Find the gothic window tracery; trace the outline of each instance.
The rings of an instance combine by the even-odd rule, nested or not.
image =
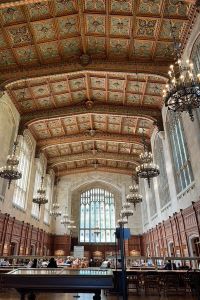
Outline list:
[[[110,192],[101,188],[95,188],[85,191],[81,194],[80,205],[80,242],[101,243],[111,243],[115,241],[115,204],[114,195]],[[99,233],[96,232],[99,231]]]
[[[183,127],[181,117],[177,117],[174,121],[173,116],[174,115],[168,114],[167,123],[168,130],[172,153],[173,162],[175,179],[176,186],[177,192],[178,194],[186,188],[193,180],[193,175],[189,154],[184,134]],[[171,127],[170,124],[174,124]]]

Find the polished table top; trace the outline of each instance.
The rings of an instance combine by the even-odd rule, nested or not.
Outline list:
[[[113,276],[113,273],[111,269],[103,269],[105,270],[99,269],[89,269],[91,268],[83,269],[69,269],[61,268],[63,269],[55,268],[54,269],[48,268],[41,268],[43,269],[37,268],[27,269],[21,268],[19,269],[15,269],[9,272],[8,274],[11,275],[28,275],[35,276],[42,275],[49,276],[47,275],[53,276],[51,275],[68,276],[89,276],[94,277],[92,276],[98,277]]]

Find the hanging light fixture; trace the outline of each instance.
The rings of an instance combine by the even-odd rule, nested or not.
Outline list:
[[[131,204],[133,204],[135,211],[136,209],[136,204],[141,203],[142,201],[142,196],[143,195],[139,194],[138,190],[139,192],[139,186],[136,184],[132,186],[129,186],[130,195],[129,193],[126,197],[127,202]]]
[[[65,213],[62,215],[61,224],[65,226],[65,228],[69,228],[70,225],[71,227],[74,223],[74,222],[72,219],[71,221],[67,212],[67,207],[65,207]]]
[[[122,226],[126,224],[128,224],[128,219],[126,218],[121,218],[117,220],[117,224],[120,226]]]
[[[58,211],[58,210],[60,206],[57,202],[54,202],[52,205],[52,210],[50,211],[50,215],[56,219],[57,217],[61,216],[61,211]]]
[[[8,180],[8,190],[10,187],[11,183],[13,180],[17,180],[21,178],[22,177],[22,173],[17,169],[19,164],[19,159],[17,155],[16,154],[16,150],[18,143],[19,142],[15,141],[13,146],[13,150],[11,155],[8,155],[6,163],[6,166],[0,168],[0,177],[1,177]]]
[[[121,209],[120,215],[123,219],[125,216],[128,220],[128,216],[129,217],[133,215],[133,210],[130,209],[130,204],[128,202],[124,202],[122,206],[122,211]]]
[[[168,84],[167,82],[166,87],[163,91],[163,97],[165,102],[165,106],[170,110],[174,112],[188,112],[190,117],[191,121],[194,121],[193,110],[200,107],[200,73],[198,74],[194,73],[193,63],[188,58],[184,63],[181,59],[181,45],[179,41],[177,43],[176,36],[174,31],[175,29],[170,19],[171,35],[173,39],[174,48],[175,64],[170,65],[168,73],[169,77]]]
[[[33,203],[35,203],[39,205],[39,211],[42,204],[43,205],[47,203],[48,203],[48,199],[46,197],[46,189],[44,187],[44,176],[42,176],[41,179],[41,183],[40,187],[37,191],[37,197],[35,198],[33,198]]]
[[[50,215],[56,219],[57,217],[61,216],[61,211],[58,210],[60,207],[59,203],[57,201],[58,190],[57,185],[59,181],[59,180],[58,176],[55,183],[56,187],[55,198],[55,200],[53,204],[52,205],[52,210],[50,211]]]
[[[153,163],[153,156],[151,152],[149,151],[148,150],[148,146],[147,146],[144,134],[144,126],[143,128],[142,135],[142,139],[144,148],[144,152],[140,154],[140,159],[142,163],[138,166],[136,168],[136,173],[138,177],[142,178],[147,179],[149,188],[150,188],[150,179],[156,177],[160,174],[159,167],[159,166]]]
[[[93,231],[96,236],[98,236],[100,233],[100,228],[101,227],[97,226],[93,229],[95,230]]]

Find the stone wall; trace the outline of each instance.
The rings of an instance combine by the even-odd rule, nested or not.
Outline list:
[[[143,211],[143,215],[148,215],[148,220],[144,223],[143,221],[143,232],[145,232],[152,228],[155,228],[155,226],[164,220],[167,220],[174,213],[178,212],[182,209],[189,207],[193,201],[198,201],[200,194],[200,133],[199,135],[200,127],[200,115],[194,110],[194,115],[195,119],[193,123],[190,119],[188,113],[182,113],[182,119],[187,146],[189,153],[189,158],[191,162],[194,177],[194,181],[184,190],[181,193],[177,194],[173,169],[173,163],[171,151],[170,147],[169,134],[170,134],[167,130],[166,124],[167,114],[167,109],[163,106],[162,112],[164,128],[164,132],[157,132],[157,129],[155,129],[151,139],[152,149],[157,135],[158,134],[162,137],[164,150],[164,158],[166,162],[166,167],[167,177],[169,185],[170,196],[170,200],[165,206],[161,208],[162,199],[159,199],[158,186],[158,180],[154,178],[155,197],[157,209],[157,214],[153,218],[144,212]],[[200,13],[196,19],[192,32],[188,40],[183,56],[184,61],[188,58],[190,58],[192,47],[197,38],[200,33],[199,31],[200,25]],[[147,210],[149,211],[151,207],[151,203],[147,202]]]
[[[78,229],[79,227],[79,220],[80,198],[80,194],[86,189],[96,187],[101,187],[107,189],[115,195],[116,207],[116,222],[119,217],[119,213],[121,209],[122,202],[125,201],[125,197],[129,192],[128,188],[132,183],[131,176],[119,174],[116,174],[101,172],[97,170],[95,172],[85,173],[81,173],[80,175],[74,174],[62,177],[59,183],[58,194],[58,199],[62,212],[67,205],[68,209],[69,215],[73,220],[74,219]],[[133,216],[129,218],[129,222],[128,227],[130,227],[132,234],[138,234],[142,233],[141,212],[141,208],[139,204]],[[54,233],[59,234],[64,234],[65,230],[64,226],[60,224],[60,220],[56,220],[54,223]],[[78,231],[76,230],[72,235],[78,236]]]
[[[13,204],[13,194],[15,186],[15,182],[12,182],[10,189],[7,188],[7,181],[0,178],[0,210],[4,213],[8,213],[11,217],[15,217],[19,221],[27,222],[37,228],[38,227],[47,232],[51,232],[51,226],[44,224],[44,207],[41,208],[40,218],[41,219],[37,220],[31,217],[32,200],[33,196],[33,191],[35,176],[35,151],[36,143],[33,137],[29,131],[25,130],[24,134],[29,136],[33,149],[31,158],[31,162],[29,178],[26,199],[26,206],[25,210],[23,210]],[[0,100],[0,142],[2,146],[0,153],[0,167],[5,165],[7,156],[12,151],[13,143],[17,136],[19,121],[19,114],[10,99],[6,92]]]

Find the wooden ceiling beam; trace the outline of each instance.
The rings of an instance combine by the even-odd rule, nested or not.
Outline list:
[[[90,152],[86,152],[84,153],[74,154],[68,155],[58,156],[51,158],[48,159],[48,165],[52,167],[62,163],[72,162],[79,161],[95,159],[97,160],[101,159],[114,161],[129,162],[135,164],[136,167],[139,163],[140,159],[138,154],[131,155],[129,154],[124,154],[112,153],[98,152],[95,154],[95,158]]]
[[[25,5],[33,3],[47,2],[49,0],[1,0],[0,7],[0,9],[12,7],[17,6]]]
[[[132,176],[135,171],[130,169],[131,170],[119,168],[98,166],[95,170],[94,167],[80,167],[75,169],[67,170],[61,170],[58,172],[54,170],[57,173],[55,174],[59,174],[59,177],[62,177],[68,175],[84,173],[92,172],[92,171],[96,172],[100,171],[101,172],[116,173],[121,174],[128,175]]]
[[[45,150],[49,147],[56,145],[69,144],[78,142],[91,141],[101,141],[124,143],[137,144],[142,146],[141,137],[140,135],[136,135],[128,134],[130,135],[124,134],[123,135],[117,134],[105,133],[101,132],[103,133],[96,133],[94,137],[92,137],[88,135],[83,134],[71,135],[65,135],[61,137],[55,137],[46,139],[42,139],[37,141],[37,145],[41,150]]]
[[[88,68],[83,68],[77,61],[71,62],[60,62],[50,64],[34,66],[18,67],[6,67],[5,69],[1,69],[1,73],[0,86],[6,89],[8,85],[10,87],[15,83],[26,80],[40,79],[44,79],[45,77],[49,77],[65,75],[77,75],[94,72],[98,73],[109,74],[109,72],[117,75],[125,73],[125,74],[130,75],[137,73],[141,73],[145,74],[162,76],[164,80],[167,79],[167,73],[169,65],[167,61],[163,62],[159,61],[158,63],[151,61],[144,62],[137,61],[137,67],[135,62],[129,61],[122,61],[114,63],[113,61],[97,60],[93,60],[87,67]]]
[[[137,106],[132,107],[128,106],[128,107],[120,105],[110,105],[106,104],[102,105],[101,103],[96,103],[91,107],[88,108],[83,102],[83,104],[75,105],[68,107],[57,108],[45,110],[42,110],[24,114],[21,115],[20,127],[19,132],[23,132],[25,128],[26,128],[37,121],[42,120],[47,120],[55,118],[60,118],[68,116],[76,116],[84,114],[99,114],[119,116],[136,117],[140,117],[152,120],[152,122],[161,122],[162,118],[160,109],[156,108],[145,107]]]

